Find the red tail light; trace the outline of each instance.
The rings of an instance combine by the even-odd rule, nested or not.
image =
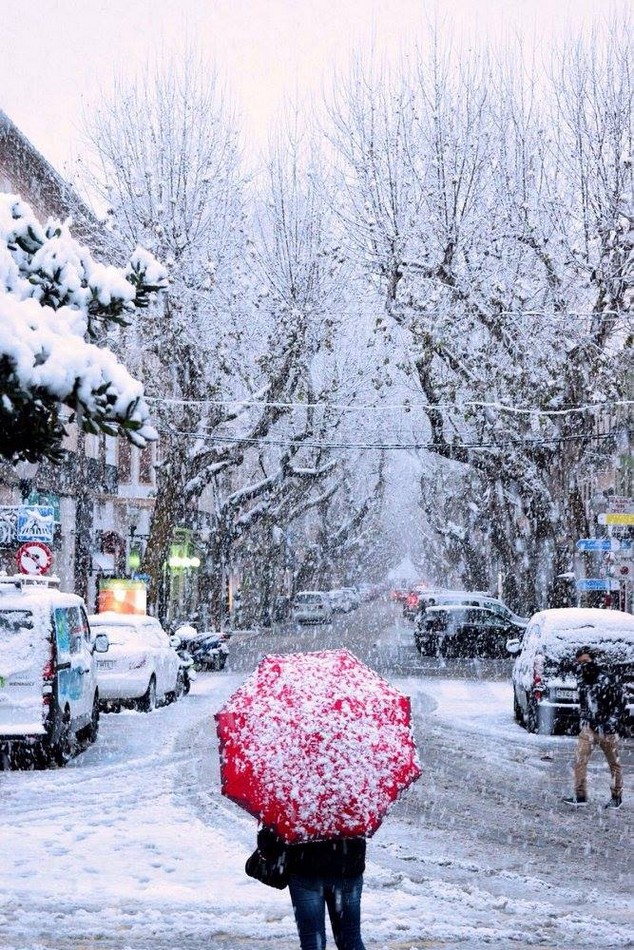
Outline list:
[[[42,671],[42,721],[45,722],[49,713],[52,700],[53,684],[55,669],[53,656],[51,655],[45,664]]]
[[[418,596],[415,594],[410,594],[407,598],[407,604],[409,607],[413,607],[417,605],[418,601]]]
[[[541,701],[543,694],[543,677],[542,677],[544,665],[544,658],[539,653],[535,658],[534,662],[533,677],[533,694],[536,700]]]

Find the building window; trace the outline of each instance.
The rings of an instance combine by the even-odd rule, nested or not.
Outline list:
[[[130,483],[132,480],[132,463],[131,446],[127,439],[119,438],[118,443],[118,466],[119,480],[123,483]]]
[[[89,434],[91,433],[85,435],[85,454],[88,459],[100,459],[100,439],[98,434]]]
[[[116,453],[117,441],[115,437],[110,436],[106,436],[105,441],[105,458],[106,464],[114,466],[117,464],[117,457]]]
[[[152,484],[153,482],[153,470],[152,447],[151,445],[147,445],[140,451],[139,458],[139,483]]]

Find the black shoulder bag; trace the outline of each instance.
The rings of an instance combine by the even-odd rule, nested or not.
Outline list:
[[[282,890],[288,885],[288,874],[286,866],[286,855],[285,851],[275,858],[266,858],[257,848],[247,860],[245,866],[245,871],[247,875],[270,887]]]

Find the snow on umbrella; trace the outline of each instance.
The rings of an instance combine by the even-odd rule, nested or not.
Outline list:
[[[266,657],[215,716],[220,743],[222,792],[289,842],[373,834],[400,793],[422,774],[410,723],[410,700],[345,649]]]

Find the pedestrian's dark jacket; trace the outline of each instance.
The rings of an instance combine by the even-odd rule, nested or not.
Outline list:
[[[288,845],[270,828],[264,827],[258,832],[257,841],[258,849],[268,860],[277,860],[285,854],[288,873],[305,877],[317,877],[338,876],[346,878],[356,877],[364,873],[365,867],[366,841],[363,837],[333,839],[324,841],[306,842]]]
[[[580,724],[606,735],[617,734],[624,718],[626,709],[624,690],[621,682],[614,675],[603,670],[594,662],[587,662],[582,666],[578,676],[578,685],[580,708]]]

